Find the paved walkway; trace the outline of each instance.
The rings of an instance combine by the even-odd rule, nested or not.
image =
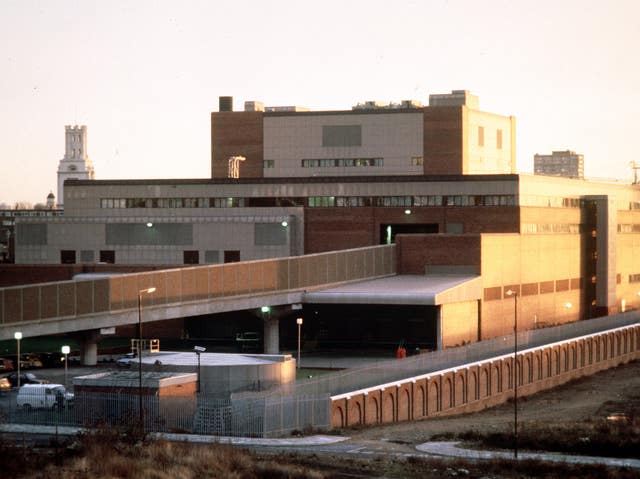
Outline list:
[[[199,443],[220,443],[237,445],[266,446],[280,447],[287,446],[318,446],[338,443],[347,440],[347,437],[334,435],[319,435],[299,437],[279,438],[257,438],[186,434],[160,433],[150,433],[149,437],[162,438],[173,441],[179,441]],[[0,424],[0,432],[7,433],[25,434],[66,435],[75,435],[87,430],[79,427],[61,426],[51,426],[16,424]]]
[[[501,458],[502,459],[513,459],[513,452],[499,451],[493,451],[469,449],[460,447],[461,442],[428,442],[416,446],[417,450],[431,455],[462,458],[467,459],[477,460]],[[518,460],[536,460],[554,462],[561,462],[575,464],[601,464],[614,467],[627,467],[636,469],[640,469],[640,460],[636,459],[613,458],[590,456],[584,456],[554,453],[519,452],[518,456]]]
[[[319,435],[299,437],[279,438],[256,438],[185,434],[161,433],[150,433],[150,437],[161,438],[173,441],[180,441],[198,443],[220,443],[242,446],[289,447],[294,446],[307,447],[331,445],[346,441],[349,437],[329,435]],[[506,451],[493,451],[470,449],[460,447],[461,442],[428,442],[415,446],[417,450],[425,454],[444,457],[453,457],[472,460],[485,460],[499,458],[508,460],[513,459],[513,453]],[[535,460],[576,464],[601,464],[612,467],[626,467],[640,470],[640,460],[636,459],[614,458],[572,455],[556,453],[545,453],[519,452],[518,460]],[[0,432],[18,434],[75,435],[86,430],[84,428],[64,426],[50,426],[15,424],[0,424]]]

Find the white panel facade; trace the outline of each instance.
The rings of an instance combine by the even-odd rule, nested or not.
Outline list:
[[[413,164],[412,158],[423,157],[423,115],[420,111],[413,113],[361,113],[355,114],[276,116],[264,116],[264,162],[273,161],[273,167],[264,169],[264,176],[271,177],[338,176],[380,175],[395,174],[423,174],[423,166]],[[338,126],[341,125],[360,125],[362,133],[361,146],[347,146],[333,147],[323,146],[323,126]],[[361,158],[383,158],[383,167],[328,167],[302,168],[302,159],[358,159]]]

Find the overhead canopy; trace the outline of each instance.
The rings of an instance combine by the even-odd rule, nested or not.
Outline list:
[[[482,293],[482,281],[479,275],[455,275],[439,274],[437,275],[400,275],[352,283],[335,287],[307,292],[302,300],[306,303],[335,304],[383,304],[406,305],[438,305],[475,300],[480,300]]]

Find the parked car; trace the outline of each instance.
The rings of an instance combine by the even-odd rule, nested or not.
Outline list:
[[[262,340],[260,334],[257,332],[241,332],[236,334],[236,346],[239,351],[260,351],[262,344]]]
[[[116,366],[120,368],[130,368],[131,366],[132,361],[134,361],[137,356],[135,353],[128,353],[123,357],[121,358],[116,361]],[[137,365],[137,361],[135,361],[136,363]]]
[[[11,359],[7,358],[0,358],[0,371],[10,371],[14,369],[13,362]]]
[[[21,363],[21,368],[27,369],[34,368],[42,368],[43,364],[39,357],[33,354],[23,354],[20,359]]]
[[[11,384],[8,379],[9,378],[4,377],[0,377],[0,393],[4,393],[10,390],[11,388]]]
[[[72,404],[74,395],[66,391],[65,387],[60,384],[27,384],[20,387],[17,397],[17,406],[27,410],[38,408],[47,408],[45,409],[57,408],[61,409]]]
[[[33,384],[45,384],[49,382],[49,381],[37,377],[35,374],[26,372],[26,373],[20,372],[20,385]],[[10,383],[12,387],[17,387],[18,383],[18,372],[14,372],[6,376]]]
[[[40,360],[45,368],[64,367],[64,355],[60,353],[52,352],[46,352],[44,353],[39,353],[38,355]]]

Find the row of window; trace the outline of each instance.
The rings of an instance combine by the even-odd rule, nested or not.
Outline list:
[[[635,233],[640,232],[640,224],[618,224],[617,228],[617,232],[620,233]]]
[[[636,283],[640,282],[640,274],[630,274],[629,277],[629,283]]]
[[[514,195],[421,195],[423,196],[389,197],[347,197],[336,204],[334,200],[319,200],[323,205],[328,201],[333,201],[333,206],[517,206],[529,206],[579,208],[583,205],[579,198],[538,196],[532,195],[522,195],[518,197]],[[316,206],[318,202],[317,197],[271,197],[239,198],[235,197],[221,198],[201,198],[101,198],[101,208],[218,208],[241,207],[306,206]]]
[[[384,167],[384,158],[341,158],[339,159],[305,159],[301,160],[301,166],[304,168],[321,168],[344,167]],[[424,162],[423,157],[419,156],[411,157],[411,166],[422,166]],[[270,169],[275,167],[275,160],[271,159],[263,160],[263,169]]]
[[[428,195],[426,196],[396,196],[374,197],[344,197],[322,196],[308,198],[308,207],[349,207],[372,206],[385,207],[440,206],[516,206],[516,197],[513,195],[487,195],[483,196],[475,195],[471,196],[465,195]]]
[[[339,197],[332,196],[298,197],[291,197],[281,198],[273,197],[239,198],[235,197],[225,198],[106,198],[100,199],[100,207],[104,209],[123,208],[224,208],[247,207],[288,207],[297,206],[320,207],[365,207],[369,206],[390,207],[429,206],[516,206],[517,202],[515,195],[427,195],[423,196],[394,196],[372,197],[353,196]]]
[[[206,250],[204,253],[204,264],[216,264],[222,262],[219,260],[223,259],[225,263],[236,262],[240,261],[240,250],[224,250],[221,259],[220,251],[214,250]],[[200,264],[200,252],[196,250],[185,250],[183,253],[183,264]],[[76,250],[60,250],[60,260],[62,264],[76,264],[77,261]],[[100,250],[99,253],[100,262],[103,263],[115,264],[116,260],[116,254],[114,250]],[[95,252],[92,250],[80,250],[80,263],[95,263]]]
[[[522,224],[521,231],[524,234],[534,234],[557,233],[570,233],[574,234],[581,233],[584,228],[582,224],[530,224],[526,223]]]
[[[62,210],[47,209],[37,210],[17,210],[0,210],[0,217],[39,217],[58,216],[62,216],[63,212]]]
[[[338,159],[301,159],[301,166],[304,168],[320,168],[343,167],[380,167],[384,166],[384,162],[383,158],[342,158]]]
[[[580,198],[550,196],[530,195],[520,195],[520,205],[523,206],[557,207],[570,208],[579,208],[583,205]]]

